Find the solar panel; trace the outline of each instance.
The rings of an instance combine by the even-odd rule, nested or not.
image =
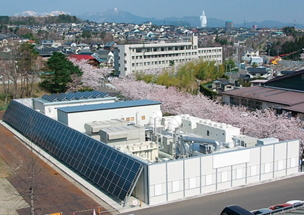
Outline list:
[[[63,163],[98,188],[110,194],[114,197],[126,202],[131,193],[134,188],[143,168],[146,164],[111,147],[86,135],[68,127],[65,125],[42,114],[18,102],[13,100],[9,105],[2,120],[17,130],[26,137]]]

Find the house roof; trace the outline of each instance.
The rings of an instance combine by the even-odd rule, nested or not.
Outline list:
[[[93,56],[89,55],[74,54],[69,55],[69,58],[75,58],[77,60],[86,60],[95,59]]]
[[[247,71],[251,74],[264,74],[268,73],[268,68],[247,68]]]
[[[233,90],[223,92],[222,94],[225,95],[240,97],[244,97],[271,103],[275,103],[288,106],[291,108],[292,107],[303,103],[304,105],[304,93],[281,89],[277,89],[268,87],[256,86],[252,86],[254,87],[249,87]],[[300,112],[304,112],[304,108],[303,110]]]
[[[279,76],[275,78],[268,81],[267,83],[271,83],[276,82],[280,80],[286,79],[292,77],[300,75],[303,75],[304,74],[304,70],[299,70],[301,71],[296,71],[285,75],[283,76]]]
[[[115,44],[114,40],[113,42],[107,42],[105,45],[105,47],[111,47]]]

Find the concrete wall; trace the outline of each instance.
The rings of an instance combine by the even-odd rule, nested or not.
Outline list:
[[[297,173],[299,169],[299,140],[292,140],[263,146],[223,152],[206,156],[198,157],[152,164],[148,165],[149,199],[149,205],[156,205],[171,201],[199,195],[203,195],[212,192],[220,191],[253,183],[257,183],[262,181],[269,180]]]

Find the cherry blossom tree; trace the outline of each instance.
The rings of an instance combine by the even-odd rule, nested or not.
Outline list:
[[[90,65],[85,61],[87,60],[78,60],[74,58],[71,58],[70,61],[81,69],[83,73],[81,77],[73,76],[72,75],[72,80],[70,84],[69,85],[69,91],[76,91],[82,88],[92,89],[97,90],[104,82],[107,76],[112,71],[108,68],[100,68],[94,67]]]
[[[182,92],[173,87],[166,88],[165,86],[145,83],[144,81],[136,81],[133,77],[121,79],[116,79],[113,83],[117,90],[125,97],[132,100],[141,99],[148,99],[162,102],[162,109],[163,113],[175,115],[176,114],[187,114],[205,119],[210,119],[217,122],[230,124],[240,128],[243,134],[259,138],[273,137],[281,140],[300,139],[303,144],[304,139],[304,131],[302,128],[304,124],[299,118],[289,117],[287,114],[277,115],[274,110],[269,109],[263,110],[259,110],[248,112],[245,107],[233,106],[219,104],[209,99],[201,94],[195,95],[188,93]]]

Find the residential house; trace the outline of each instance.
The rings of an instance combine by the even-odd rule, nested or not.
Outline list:
[[[251,60],[251,58],[255,57],[259,57],[259,50],[254,50],[250,49],[252,50],[247,50],[244,54],[243,52],[242,60],[246,62],[250,62]]]
[[[249,76],[251,79],[254,78],[263,78],[267,79],[271,77],[272,77],[272,69],[265,67],[258,67],[254,68],[250,67],[251,68],[247,68],[247,72]]]
[[[95,67],[99,66],[100,64],[100,63],[94,56],[90,55],[83,54],[85,55],[77,54],[72,54],[67,58],[71,59],[73,58],[79,61],[84,60],[89,64]]]
[[[40,44],[44,46],[49,46],[49,47],[53,45],[54,41],[55,40],[41,40]]]
[[[104,48],[105,50],[114,51],[114,46],[117,44],[113,41],[109,42],[107,42],[104,46]]]
[[[100,50],[95,51],[94,56],[96,56],[97,59],[101,59],[99,60],[101,64],[104,64],[104,66],[111,67],[115,66],[114,65],[114,56],[113,52],[108,50],[104,50],[100,49]]]
[[[278,114],[288,112],[290,112],[292,116],[297,116],[304,121],[304,69],[287,75],[277,77],[268,81],[264,83],[264,86],[255,86],[232,90],[230,91],[226,91],[222,93],[223,97],[222,98],[224,103],[237,106],[241,105],[246,107],[250,110],[271,108],[275,110]]]
[[[227,80],[223,78],[219,79],[218,79],[212,82],[212,89],[213,91],[222,92],[230,90],[233,90],[234,88],[234,84],[231,83]]]

